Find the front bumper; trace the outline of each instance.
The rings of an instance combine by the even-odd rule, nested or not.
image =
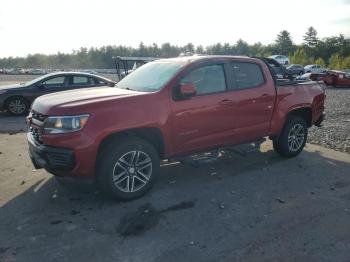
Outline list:
[[[69,174],[71,170],[75,167],[75,159],[74,152],[69,149],[50,146],[39,144],[34,140],[31,133],[27,133],[27,137],[29,146],[29,154],[32,162],[35,168],[39,169],[40,168],[45,168],[48,172],[58,176],[64,176]]]

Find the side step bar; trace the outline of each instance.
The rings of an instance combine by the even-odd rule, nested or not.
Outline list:
[[[221,156],[223,151],[229,151],[240,155],[245,157],[249,154],[260,150],[260,147],[262,143],[266,141],[266,138],[261,138],[257,140],[250,143],[242,144],[229,147],[223,147],[207,152],[199,154],[192,155],[179,158],[172,159],[172,160],[180,162],[180,163],[189,165],[194,167],[198,167],[202,164],[210,163],[215,161]]]

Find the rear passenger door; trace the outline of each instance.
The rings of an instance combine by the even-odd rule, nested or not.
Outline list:
[[[232,100],[235,106],[234,119],[234,142],[246,142],[256,138],[268,135],[270,126],[270,123],[274,106],[275,91],[275,87],[272,79],[267,80],[264,75],[269,73],[267,67],[264,72],[260,64],[253,62],[243,62],[235,61],[230,64],[230,71],[233,77],[231,89],[228,93],[229,100]]]

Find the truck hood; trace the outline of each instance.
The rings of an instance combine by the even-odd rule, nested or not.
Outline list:
[[[100,87],[96,88],[92,88],[73,90],[66,91],[54,93],[38,97],[34,102],[32,106],[32,109],[37,112],[45,115],[56,114],[71,114],[82,113],[78,111],[84,110],[87,106],[92,110],[93,108],[92,104],[101,103],[109,101],[123,98],[132,96],[142,95],[146,93],[131,90],[123,89],[112,87]]]

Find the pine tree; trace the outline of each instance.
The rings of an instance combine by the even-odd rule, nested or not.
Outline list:
[[[293,44],[292,39],[289,32],[285,30],[282,30],[277,36],[277,38],[275,42],[276,47],[279,53],[279,54],[286,55],[287,55],[293,51]]]
[[[315,30],[312,26],[310,27],[309,27],[307,31],[303,37],[304,42],[304,46],[305,45],[309,47],[312,48],[316,46],[319,40],[317,37],[317,33],[316,28]]]

